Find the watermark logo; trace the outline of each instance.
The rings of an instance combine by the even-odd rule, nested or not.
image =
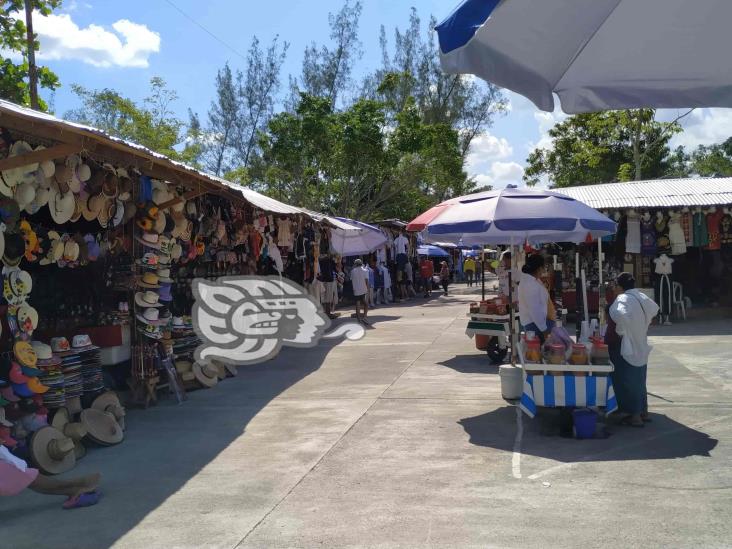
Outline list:
[[[289,280],[277,277],[238,276],[218,278],[215,282],[196,278],[191,286],[196,301],[193,308],[193,327],[203,342],[195,351],[195,360],[200,361],[215,359],[237,365],[260,363],[278,354],[282,346],[303,347],[313,347],[322,338],[346,337],[351,340],[360,339],[365,333],[363,327],[354,323],[343,324],[331,332],[326,333],[331,323],[318,302],[301,286]]]

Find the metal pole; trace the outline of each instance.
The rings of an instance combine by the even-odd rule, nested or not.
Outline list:
[[[481,268],[481,274],[482,294],[482,300],[485,300],[485,287],[484,258],[485,254],[483,251],[481,254],[481,262],[480,260]]]
[[[27,29],[26,37],[27,41],[27,52],[29,68],[29,85],[30,101],[32,109],[39,110],[39,106],[37,84],[37,72],[35,60],[35,44],[32,20],[32,4],[31,0],[25,0],[26,29]]]
[[[509,296],[509,333],[511,345],[511,365],[516,366],[516,356],[518,341],[516,335],[514,310],[513,289],[514,284],[512,275],[515,262],[517,262],[517,255],[513,245],[513,237],[511,237],[511,243],[510,247],[511,253],[511,260],[508,274]]]
[[[602,238],[598,236],[598,263],[599,273],[598,271],[599,281],[598,289],[599,295],[599,302],[598,321],[601,327],[605,321],[605,312],[604,308],[605,300],[605,293],[603,287],[603,263],[602,242]]]

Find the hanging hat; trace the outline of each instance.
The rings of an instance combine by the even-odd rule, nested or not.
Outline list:
[[[7,427],[12,427],[14,424],[6,419],[5,413],[5,409],[4,408],[0,408],[0,425]]]
[[[135,236],[135,239],[146,247],[158,250],[160,249],[160,238],[159,234],[152,232],[143,232],[142,237]]]
[[[171,259],[175,261],[176,261],[181,258],[182,252],[182,246],[178,243],[177,242],[171,246]]]
[[[50,343],[54,353],[59,353],[69,351],[71,348],[70,344],[67,338],[63,337],[55,337],[51,339]]]
[[[66,407],[59,407],[55,413],[50,425],[61,432],[66,436],[73,440],[74,444],[74,451],[76,459],[80,459],[86,455],[86,449],[81,440],[87,435],[86,427],[79,422],[71,422],[71,415]]]
[[[97,219],[100,224],[103,228],[107,228],[110,222],[114,217],[116,213],[116,202],[112,199],[105,197],[103,204]]]
[[[16,384],[25,384],[31,378],[23,373],[20,363],[12,362],[12,363],[9,369],[8,376],[11,383]]]
[[[166,224],[166,217],[163,211],[159,210],[156,215],[154,220],[153,229],[156,233],[161,234],[164,232]]]
[[[151,267],[156,267],[159,263],[159,255],[149,252],[144,254],[142,258],[138,262],[139,264]]]
[[[137,206],[132,202],[130,201],[125,203],[124,214],[122,221],[122,225],[126,225],[130,220],[134,218],[137,212]]]
[[[112,414],[122,429],[125,430],[125,422],[126,410],[122,405],[118,396],[114,391],[108,391],[95,398],[90,407],[90,408],[100,410],[104,412]]]
[[[144,292],[137,292],[135,295],[135,303],[139,306],[145,308],[157,308],[162,306],[159,302],[159,294],[149,290]]]
[[[49,389],[49,387],[42,384],[38,378],[39,377],[31,377],[25,385],[35,394],[42,394],[46,393]]]
[[[11,198],[0,198],[0,221],[5,224],[7,231],[12,232],[15,230],[20,216],[20,210],[16,201]]]
[[[15,267],[19,265],[25,254],[25,242],[22,236],[18,233],[12,233],[8,234],[5,234],[5,244],[2,259],[3,264],[7,267]]]
[[[84,350],[99,349],[99,347],[94,345],[89,335],[87,334],[77,334],[72,338],[71,349],[78,351]]]
[[[137,283],[138,286],[145,288],[160,288],[159,279],[158,275],[154,272],[150,271],[146,271],[141,278]]]
[[[96,409],[90,408],[82,411],[80,415],[80,420],[86,429],[88,438],[100,445],[107,446],[120,443],[124,438],[124,434],[120,426],[112,414]]]
[[[74,214],[76,204],[74,195],[71,191],[63,192],[52,187],[49,196],[49,200],[48,204],[50,213],[53,220],[57,225],[62,225],[68,222]]]
[[[119,192],[118,196],[119,200],[125,202],[130,201],[132,197],[133,183],[127,171],[123,168],[117,168],[117,173],[119,184]]]
[[[203,387],[210,388],[214,387],[219,381],[217,369],[212,365],[208,363],[201,364],[197,362],[193,366],[193,372],[196,379]]]
[[[166,322],[159,320],[159,312],[158,308],[145,308],[142,314],[137,314],[136,317],[143,323],[155,326],[160,326]]]
[[[63,259],[67,262],[74,262],[78,260],[80,251],[80,246],[74,239],[70,239],[65,242],[64,246]]]
[[[31,275],[26,271],[20,269],[16,269],[7,274],[8,284],[10,295],[5,295],[5,298],[12,304],[16,304],[21,303],[26,300],[28,295],[31,293],[33,285]]]
[[[74,443],[72,439],[66,436],[60,431],[50,426],[45,426],[35,432],[31,439],[30,448],[30,452],[32,460],[43,473],[50,474],[58,474],[66,472],[70,470],[74,467],[76,462],[74,450]]]
[[[66,165],[71,168],[71,177],[69,181],[70,190],[75,193],[79,193],[84,183],[90,179],[91,175],[91,170],[88,165],[84,163],[82,159],[77,155],[70,155],[66,160]]]
[[[7,170],[2,171],[0,175],[0,192],[6,196],[13,196],[13,188],[20,184],[28,175],[34,173],[38,168],[38,163],[30,163],[30,164]],[[25,141],[18,140],[14,142],[9,151],[8,157],[21,156],[33,152],[32,147]]]
[[[161,255],[170,255],[171,247],[173,241],[168,237],[164,235],[160,235],[159,239],[160,251]]]
[[[36,190],[33,184],[29,182],[22,182],[14,188],[14,197],[19,209],[23,210],[35,200]]]
[[[101,250],[99,244],[93,234],[87,234],[83,236],[86,243],[88,260],[91,261],[95,261],[99,258]]]
[[[37,310],[26,303],[19,307],[16,315],[19,327],[25,334],[31,334],[37,328],[39,317]]]
[[[33,200],[25,209],[26,212],[32,215],[38,212],[40,209],[48,204],[50,193],[50,188],[42,186],[37,188],[35,192],[35,196]]]
[[[37,363],[37,356],[32,346],[27,341],[16,341],[13,346],[13,350],[15,357],[20,364],[31,368],[35,368]]]
[[[8,386],[0,388],[0,395],[4,399],[10,402],[16,402],[20,400],[20,399],[13,391],[11,386]]]
[[[111,220],[112,227],[118,227],[123,223],[125,210],[125,205],[120,199],[115,199],[114,204],[114,215]]]
[[[47,251],[46,256],[39,261],[40,265],[48,265],[52,263],[55,263],[62,259],[64,252],[64,243],[56,231],[51,231],[48,233],[49,241],[49,245]]]
[[[101,191],[104,196],[109,199],[113,199],[117,197],[119,192],[118,185],[118,179],[117,174],[111,171],[107,171],[104,176],[102,183]]]

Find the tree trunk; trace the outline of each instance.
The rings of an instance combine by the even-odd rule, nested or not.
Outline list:
[[[636,125],[633,137],[633,154],[635,169],[635,180],[638,181],[642,179],[642,156],[640,150],[640,145],[642,121],[640,113],[637,113]]]

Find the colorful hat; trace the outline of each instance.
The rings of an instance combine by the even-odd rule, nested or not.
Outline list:
[[[18,396],[26,398],[32,397],[35,393],[28,387],[26,383],[12,383],[11,385],[13,390]]]
[[[14,354],[16,358],[21,365],[33,368],[37,365],[37,356],[30,343],[23,341],[16,341],[13,347]]]
[[[53,352],[56,353],[65,352],[70,350],[70,344],[67,338],[63,337],[53,337],[50,342]]]
[[[159,300],[163,302],[169,302],[173,300],[171,293],[172,287],[172,283],[165,283],[160,285],[159,294]]]
[[[49,387],[42,384],[37,377],[32,377],[26,384],[27,388],[31,390],[35,394],[42,394],[46,393],[49,389]]]
[[[17,396],[15,394],[10,386],[0,388],[0,396],[9,402],[16,402],[21,399]]]
[[[166,283],[171,283],[173,282],[171,278],[170,277],[170,268],[166,267],[167,268],[159,268],[157,272],[157,275],[159,282]]]
[[[9,380],[14,384],[22,384],[26,383],[30,378],[24,374],[21,367],[17,362],[13,362],[9,370]]]

